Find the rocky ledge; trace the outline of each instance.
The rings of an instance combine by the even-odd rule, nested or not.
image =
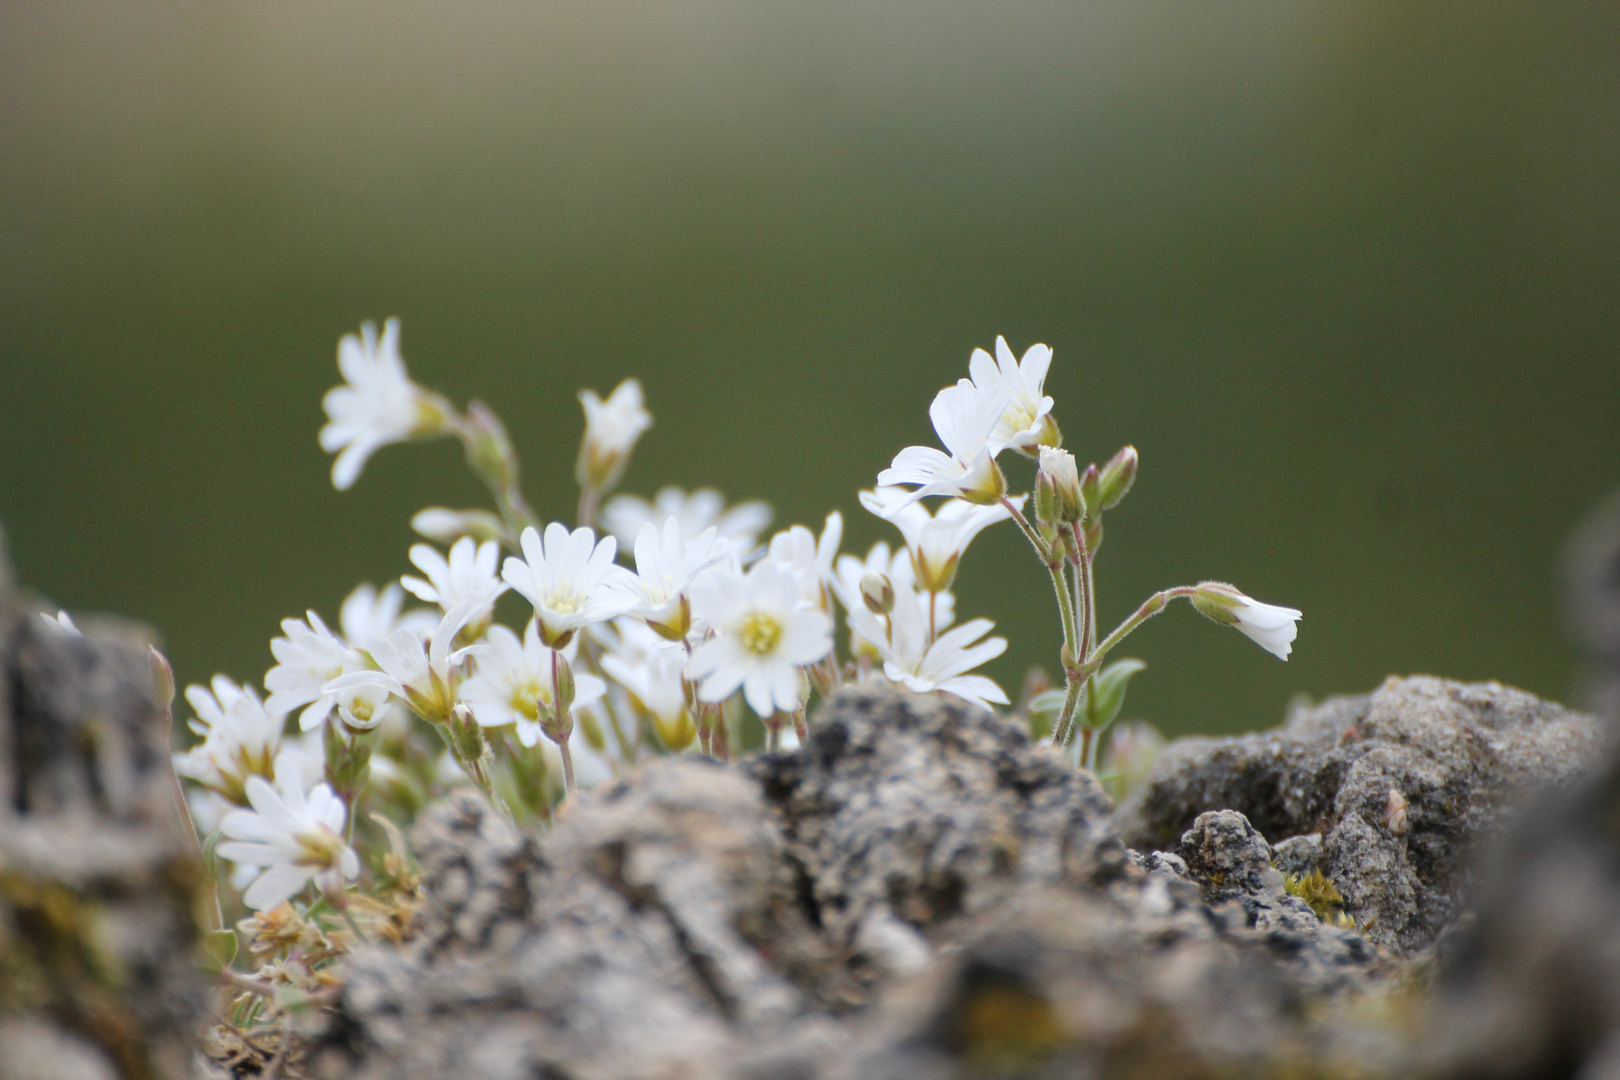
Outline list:
[[[545,838],[522,837],[471,794],[430,809],[413,836],[429,895],[420,931],[409,944],[356,954],[337,1018],[307,1051],[307,1068],[319,1077],[713,1077],[1185,1076],[1396,1071],[1412,1061],[1398,1017],[1427,966],[1407,959],[1451,925],[1466,904],[1462,855],[1529,789],[1561,786],[1597,761],[1597,722],[1503,688],[1411,679],[1295,716],[1282,731],[1245,740],[1191,741],[1172,748],[1145,793],[1115,815],[1138,850],[1122,843],[1100,787],[1026,739],[1016,722],[957,704],[875,688],[844,691],[821,712],[805,749],[729,767],[692,759],[659,761],[578,801]],[[1287,888],[1286,871],[1320,870],[1343,890],[1344,912],[1324,917]]]

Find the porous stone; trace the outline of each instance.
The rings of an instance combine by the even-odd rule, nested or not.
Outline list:
[[[169,716],[155,694],[147,648],[87,620],[83,636],[50,624],[23,608],[9,586],[0,582],[0,1077],[47,1080],[101,1077],[153,1078],[189,1076],[205,1006],[198,951],[201,863],[178,815],[168,754]]]
[[[1494,683],[1465,685],[1427,676],[1390,680],[1369,696],[1336,698],[1294,711],[1281,729],[1251,736],[1176,740],[1160,757],[1146,783],[1116,810],[1113,821],[1125,843],[1144,849],[1169,848],[1206,810],[1240,810],[1264,837],[1282,841],[1319,832],[1322,839],[1317,864],[1343,894],[1347,911],[1370,940],[1397,953],[1412,954],[1429,946],[1459,916],[1471,878],[1474,841],[1498,830],[1505,814],[1536,790],[1564,785],[1596,767],[1605,738],[1597,719]]]
[[[1129,852],[1109,833],[1101,790],[1050,751],[1032,747],[1015,724],[981,710],[885,689],[854,689],[834,697],[802,750],[729,767],[694,759],[663,759],[577,801],[543,839],[524,838],[470,793],[429,809],[414,833],[428,895],[419,933],[403,947],[375,946],[353,955],[337,1018],[303,1057],[321,1077],[799,1077],[968,1075],[1018,1062],[1097,1065],[1139,1052],[1215,1070],[1283,1060],[1300,1048],[1330,1054],[1333,1040],[1308,1019],[1307,1005],[1370,992],[1384,984],[1380,961],[1358,936],[1299,916],[1264,868],[1264,839],[1249,842],[1215,908],[1178,854]],[[1254,834],[1235,813],[1209,826],[1184,849],[1214,867],[1218,836]]]

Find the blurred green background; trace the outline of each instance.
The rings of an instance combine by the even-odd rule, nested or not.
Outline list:
[[[481,501],[450,443],[384,450],[350,494],[333,492],[315,436],[340,334],[397,314],[412,374],[458,400],[483,396],[505,417],[526,463],[528,495],[547,514],[571,516],[579,389],[640,376],[656,419],[625,486],[703,485],[774,502],[781,525],[844,510],[857,551],[888,532],[854,501],[900,446],[931,440],[926,406],[996,334],[1056,349],[1050,382],[1070,448],[1100,462],[1127,440],[1141,448],[1143,477],[1110,526],[1098,573],[1109,625],[1155,587],[1215,576],[1307,613],[1288,665],[1180,608],[1141,631],[1128,651],[1150,662],[1127,710],[1180,733],[1272,725],[1292,695],[1368,689],[1389,672],[1498,679],[1566,698],[1573,669],[1555,592],[1558,549],[1584,508],[1620,482],[1620,6],[1606,5],[1155,3],[438,5],[394,2],[165,6],[9,3],[0,8],[0,506],[22,578],[68,608],[118,611],[159,627],[183,682],[219,671],[258,681],[278,619],[312,606],[329,616],[354,583],[403,573],[414,509]],[[992,671],[1010,690],[1059,644],[1047,584],[1010,525],[980,538],[959,579],[960,611],[993,617],[1014,644]]]

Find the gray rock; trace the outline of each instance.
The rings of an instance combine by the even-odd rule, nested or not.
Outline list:
[[[1474,840],[1498,831],[1504,814],[1536,790],[1563,785],[1594,768],[1601,755],[1603,732],[1597,720],[1494,683],[1465,685],[1429,677],[1392,679],[1370,696],[1331,699],[1318,707],[1298,709],[1278,731],[1233,738],[1177,740],[1160,756],[1147,783],[1118,808],[1113,820],[1123,840],[1135,848],[1168,848],[1205,810],[1236,809],[1266,837],[1282,840],[1318,832],[1322,838],[1318,864],[1345,896],[1347,910],[1370,941],[1407,955],[1426,948],[1459,916],[1471,876]]]
[[[197,956],[200,864],[178,817],[168,753],[169,717],[155,695],[146,648],[87,622],[84,637],[61,630],[20,608],[8,585],[0,580],[0,1077],[48,1080],[104,1076],[189,1077],[205,1001]]]
[[[1272,861],[1274,866],[1285,875],[1301,876],[1323,869],[1323,838],[1320,832],[1287,838],[1272,847]]]
[[[1359,995],[1384,984],[1383,964],[1357,935],[1333,930],[1287,904],[1258,837],[1239,814],[1220,815],[1189,846],[1200,866],[1237,868],[1212,909],[1180,855],[1130,853],[1106,829],[1107,804],[1093,780],[1031,745],[1014,723],[974,709],[894,691],[847,690],[822,712],[805,749],[729,767],[692,759],[662,760],[573,804],[547,837],[523,838],[470,794],[432,808],[414,833],[428,899],[419,934],[403,947],[372,947],[353,956],[338,1016],[306,1057],[319,1077],[794,1077],[970,1075],[984,1067],[1026,1060],[1088,1067],[1134,1053],[1214,1070],[1280,1062],[1302,1047],[1331,1054],[1334,1044],[1306,1005]],[[1242,850],[1215,842],[1226,835],[1254,837]]]

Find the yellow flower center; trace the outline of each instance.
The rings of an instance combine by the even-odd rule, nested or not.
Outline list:
[[[548,606],[556,613],[562,615],[569,615],[577,613],[581,606],[581,599],[571,590],[561,590],[551,596]]]
[[[538,721],[539,717],[538,701],[543,700],[549,705],[551,698],[551,687],[536,678],[524,682],[513,687],[509,703],[515,713],[531,721]]]
[[[745,649],[759,656],[765,656],[771,654],[779,644],[782,634],[782,624],[775,618],[765,613],[755,612],[748,615],[742,622],[738,630],[738,638]]]

